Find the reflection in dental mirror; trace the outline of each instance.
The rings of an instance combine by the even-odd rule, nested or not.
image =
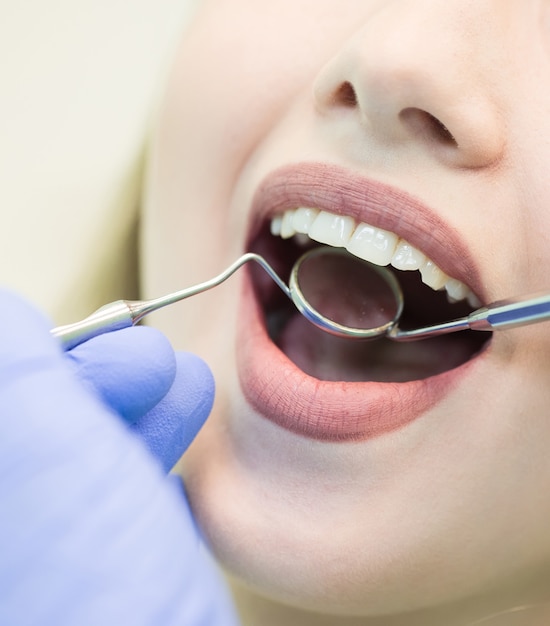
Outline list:
[[[350,254],[340,248],[320,247],[306,253],[299,258],[292,270],[289,282],[290,296],[298,309],[308,320],[329,333],[344,337],[371,338],[383,336],[395,325],[403,310],[403,295],[397,279],[390,271],[369,263]]]

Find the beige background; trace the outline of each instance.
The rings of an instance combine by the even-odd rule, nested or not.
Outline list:
[[[19,291],[49,314],[57,324],[75,321],[106,301],[135,295],[135,235],[144,140],[173,52],[196,0],[0,0],[0,283]]]

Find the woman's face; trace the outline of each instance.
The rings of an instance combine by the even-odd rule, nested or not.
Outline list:
[[[283,273],[311,238],[348,247],[353,253],[384,262],[425,266],[424,278],[436,288],[452,279],[459,296],[473,294],[483,302],[550,289],[550,3],[546,0],[213,0],[203,2],[179,50],[159,119],[149,165],[144,230],[144,282],[147,295],[157,295],[212,278],[248,249],[263,253]],[[241,270],[220,287],[160,313],[154,323],[167,332],[177,348],[197,352],[211,364],[218,386],[213,414],[182,463],[189,496],[200,525],[220,562],[235,578],[272,599],[320,612],[367,616],[434,610],[472,616],[542,600],[550,577],[550,461],[550,335],[546,323],[472,338],[462,333],[447,339],[398,346],[388,341],[349,345],[316,331],[297,315],[288,316],[260,271]],[[462,314],[468,302],[453,306],[417,279],[418,271],[401,272],[417,323]],[[288,239],[270,234],[270,221],[287,213],[286,220],[308,234]]]

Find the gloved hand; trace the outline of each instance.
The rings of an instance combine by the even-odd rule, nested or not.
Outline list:
[[[50,323],[16,296],[0,290],[0,624],[12,626],[92,626],[130,625],[229,626],[237,623],[228,594],[202,546],[179,480],[165,478],[163,471],[171,467],[196,434],[211,408],[213,388],[210,372],[200,360],[187,354],[176,357],[166,339],[151,328],[135,328],[105,335],[64,354],[49,333]]]

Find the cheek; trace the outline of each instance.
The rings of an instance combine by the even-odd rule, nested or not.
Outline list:
[[[178,143],[186,166],[195,170],[206,165],[214,173],[223,175],[222,181],[216,180],[217,184],[235,176],[256,140],[263,135],[275,116],[281,103],[287,99],[291,88],[285,69],[292,52],[268,39],[274,29],[266,29],[262,22],[266,17],[252,6],[246,11],[229,12],[228,2],[219,2],[215,11],[206,9],[200,12],[191,31],[184,39],[178,53],[167,96],[164,117],[171,128],[173,141]]]
[[[211,173],[219,173],[224,181],[234,179],[257,144],[268,132],[300,93],[309,93],[318,72],[338,49],[342,41],[359,27],[365,16],[378,3],[353,0],[306,0],[298,3],[293,0],[267,3],[250,0],[218,0],[205,3],[197,15],[178,52],[169,90],[165,112],[172,126],[172,139],[180,144],[185,165],[203,181],[206,172],[198,170],[206,165]]]
[[[272,7],[246,0],[232,1],[219,0],[205,4],[182,40],[163,100],[155,136],[153,156],[149,167],[147,209],[149,224],[144,230],[147,248],[157,247],[152,256],[179,279],[168,282],[163,276],[164,289],[174,288],[213,276],[242,249],[246,207],[231,205],[239,179],[246,165],[300,87],[309,83],[311,70],[296,63],[297,46],[304,47],[304,41],[288,34],[283,45],[279,34],[286,30],[276,24],[291,13],[289,0],[284,0],[289,7]],[[202,256],[199,275],[196,261],[198,253]]]
[[[548,176],[548,170],[550,166],[550,149],[542,149],[540,145],[531,147],[528,153],[529,157],[516,176],[517,186],[522,192],[516,217],[517,228],[509,253],[514,259],[511,264],[519,284],[514,285],[515,293],[509,296],[542,292],[550,293],[550,281],[549,277],[550,265],[550,180]],[[546,129],[550,134],[550,123]],[[544,325],[538,328],[540,333]]]

